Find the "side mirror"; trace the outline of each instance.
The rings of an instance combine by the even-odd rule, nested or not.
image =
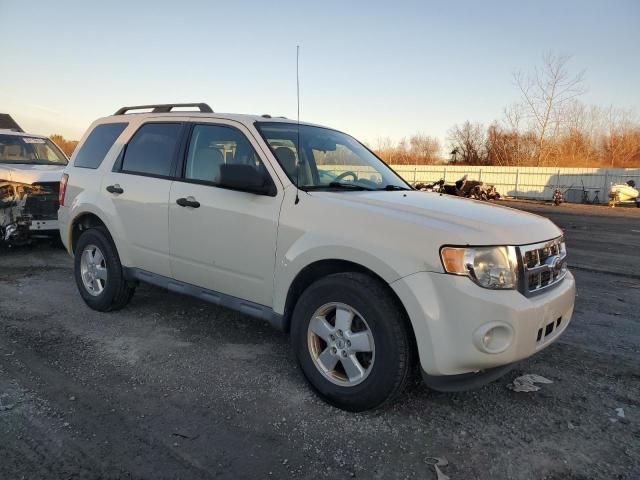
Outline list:
[[[260,195],[275,196],[276,189],[269,175],[250,165],[226,164],[220,165],[220,179],[218,183],[219,187],[248,192]]]

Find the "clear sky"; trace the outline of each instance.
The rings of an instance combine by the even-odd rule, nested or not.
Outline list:
[[[150,103],[204,101],[220,112],[271,114],[295,118],[295,46],[301,45],[302,119],[333,126],[372,143],[381,136],[395,139],[418,132],[436,136],[443,142],[451,125],[468,120],[487,123],[501,116],[502,108],[518,98],[511,75],[517,70],[530,71],[547,51],[573,55],[571,68],[586,71],[586,103],[640,109],[640,0],[576,1],[380,1],[173,1],[46,1],[0,0],[0,112],[9,112],[29,131],[46,134],[57,133],[76,140],[95,118],[113,113],[119,106]]]

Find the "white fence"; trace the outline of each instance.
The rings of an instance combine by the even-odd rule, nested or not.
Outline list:
[[[469,179],[479,180],[495,185],[500,195],[518,198],[550,200],[555,188],[561,188],[568,202],[581,202],[586,194],[588,202],[607,203],[611,184],[622,183],[632,179],[640,186],[640,169],[572,168],[520,167],[420,165],[392,165],[393,169],[412,185],[421,182],[430,183],[444,178],[446,182],[454,182],[467,173]]]

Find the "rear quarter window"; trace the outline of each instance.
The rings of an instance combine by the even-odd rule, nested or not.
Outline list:
[[[116,140],[128,125],[128,123],[109,123],[96,126],[79,149],[74,162],[74,166],[82,168],[97,169],[101,164],[105,156]]]

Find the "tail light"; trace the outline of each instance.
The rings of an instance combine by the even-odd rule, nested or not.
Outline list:
[[[58,200],[60,206],[64,206],[64,204],[66,192],[68,181],[68,174],[63,174],[63,175],[60,182],[59,192],[59,196]]]

